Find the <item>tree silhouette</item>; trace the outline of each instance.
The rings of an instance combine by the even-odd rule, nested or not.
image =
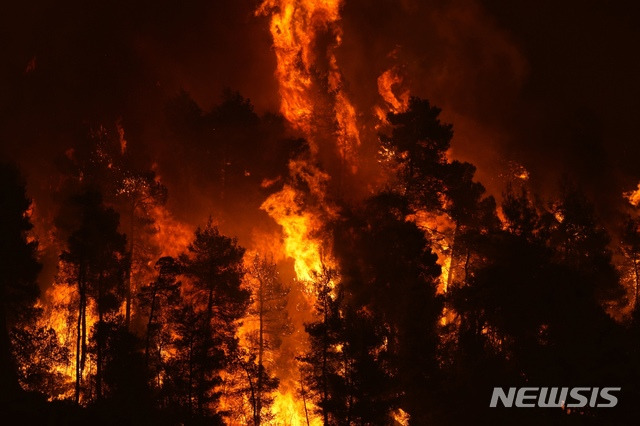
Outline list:
[[[72,198],[69,202],[76,207],[79,215],[79,226],[69,237],[67,249],[59,257],[70,269],[67,282],[76,287],[79,298],[76,331],[76,378],[75,401],[79,403],[81,386],[87,352],[87,308],[89,299],[95,300],[98,316],[94,336],[96,343],[96,391],[98,400],[102,397],[102,380],[104,353],[107,336],[107,316],[117,310],[123,293],[125,262],[127,255],[125,247],[126,237],[118,232],[119,216],[113,209],[107,208],[103,205],[100,193],[89,190]]]
[[[133,281],[137,281],[133,275],[141,275],[154,253],[145,241],[144,234],[152,234],[155,230],[153,226],[155,221],[150,211],[156,206],[163,205],[167,199],[167,188],[156,179],[155,172],[133,172],[124,168],[119,179],[119,187],[116,191],[117,197],[121,199],[125,205],[124,209],[127,213],[129,225],[127,237],[129,242],[128,253],[130,261],[127,269],[125,291],[125,325],[130,328],[131,308],[135,287]]]
[[[604,359],[616,359],[622,365],[626,364],[622,330],[603,310],[600,286],[606,283],[615,287],[619,283],[608,262],[601,263],[607,256],[604,234],[597,228],[588,208],[582,204],[578,212],[569,208],[576,199],[562,199],[555,203],[556,210],[542,211],[531,202],[527,191],[506,194],[503,207],[506,229],[490,235],[486,263],[476,271],[468,286],[458,289],[452,296],[453,306],[462,318],[459,345],[467,356],[456,361],[464,381],[470,381],[471,387],[462,394],[468,395],[470,408],[487,422],[496,421],[493,413],[489,413],[478,402],[476,389],[485,387],[498,376],[503,384],[543,386],[547,383],[594,383],[620,381],[621,375],[602,366]],[[543,422],[556,421],[564,413],[553,411],[541,411],[526,421]],[[577,252],[582,249],[592,250],[587,258],[579,260]],[[487,368],[491,375],[473,373],[480,367]]]
[[[393,154],[393,158],[399,165],[399,174],[403,189],[410,199],[421,199],[424,206],[429,209],[438,209],[441,205],[440,195],[444,194],[444,188],[442,180],[443,165],[447,164],[446,152],[449,147],[453,132],[451,125],[441,123],[438,117],[441,110],[430,105],[429,101],[413,97],[409,101],[408,109],[404,112],[388,114],[388,121],[393,126],[391,136],[381,136],[383,147]]]
[[[73,149],[68,150],[58,161],[58,165],[65,178],[62,192],[75,193],[82,192],[88,185],[100,192],[105,202],[120,213],[120,226],[126,230],[128,243],[128,262],[125,279],[125,324],[130,327],[132,304],[136,301],[135,294],[142,278],[151,276],[152,272],[148,265],[159,256],[159,250],[150,243],[149,236],[156,232],[153,208],[166,204],[168,192],[153,170],[131,155],[127,149],[122,126],[117,123],[113,125],[97,124],[82,130],[83,134],[78,138]]]
[[[611,239],[606,229],[598,221],[594,211],[594,207],[578,189],[565,183],[559,200],[552,205],[550,210],[546,216],[546,221],[549,225],[549,245],[556,248],[556,255],[559,261],[574,268],[580,273],[591,278],[585,281],[585,285],[592,285],[588,292],[592,292],[598,301],[602,303],[615,302],[624,296],[624,290],[621,286],[618,273],[612,262],[612,255],[609,245]]]
[[[23,310],[22,319],[11,331],[12,353],[20,367],[18,371],[20,383],[23,389],[33,392],[38,392],[55,397],[66,394],[69,390],[64,375],[55,369],[55,366],[67,365],[71,359],[70,351],[59,343],[57,334],[53,328],[39,324],[42,318],[42,309],[32,307]]]
[[[446,281],[446,288],[450,287],[453,283],[455,275],[459,270],[461,277],[460,282],[464,283],[469,267],[474,245],[479,233],[498,226],[498,220],[495,211],[495,202],[492,197],[485,197],[485,188],[479,182],[474,182],[475,166],[467,162],[449,161],[446,154],[453,136],[453,127],[449,124],[442,124],[439,118],[440,109],[431,105],[427,100],[412,97],[405,112],[387,114],[392,128],[391,135],[381,135],[382,146],[396,163],[401,193],[407,196],[412,208],[417,211],[426,211],[435,216],[444,215],[454,223],[451,235],[444,236],[448,240],[447,249],[450,259]]]
[[[175,336],[170,343],[176,354],[168,360],[165,366],[166,376],[162,386],[162,391],[164,403],[177,419],[188,421],[193,419],[195,413],[194,406],[194,401],[196,397],[195,390],[197,379],[197,348],[202,345],[202,317],[197,314],[192,304],[187,301],[171,310],[171,321]]]
[[[188,347],[190,387],[189,407],[192,397],[195,403],[195,412],[200,416],[206,416],[214,413],[220,394],[214,389],[222,382],[219,373],[236,357],[237,343],[236,333],[239,319],[245,314],[251,293],[242,286],[244,249],[238,246],[234,239],[221,235],[218,229],[209,221],[206,227],[196,229],[194,241],[189,245],[187,252],[179,258],[184,267],[184,276],[190,280],[192,290],[189,295],[194,307],[193,312],[187,310],[182,313],[184,340]],[[194,336],[191,330],[186,330],[186,324],[194,321],[198,326]]]
[[[34,303],[39,294],[39,290],[36,280],[41,267],[36,256],[38,243],[26,235],[32,228],[28,212],[32,202],[27,198],[25,185],[17,167],[12,164],[0,163],[0,198],[2,202],[0,213],[0,263],[0,403],[5,403],[17,397],[20,389],[15,361],[12,354],[9,332],[16,324],[22,311]]]
[[[140,300],[141,307],[149,309],[146,333],[144,354],[147,368],[150,368],[152,346],[159,349],[161,336],[163,333],[163,328],[169,320],[170,309],[179,303],[181,282],[176,279],[182,271],[182,267],[176,260],[171,257],[162,257],[156,262],[155,267],[158,272],[158,276],[153,282],[146,286],[141,287],[138,296]],[[161,362],[162,358],[161,354],[158,350],[156,357],[156,362]]]
[[[311,346],[309,351],[301,359],[307,366],[302,370],[308,390],[316,400],[319,413],[322,417],[324,426],[339,422],[343,419],[344,403],[343,393],[338,390],[341,381],[340,372],[340,346],[342,342],[340,334],[341,321],[338,307],[340,303],[339,296],[333,294],[334,280],[336,276],[335,271],[327,268],[316,274],[313,282],[316,294],[316,303],[314,308],[318,321],[306,324],[305,329],[309,336]]]
[[[404,219],[412,212],[406,197],[393,193],[382,193],[366,201],[362,207],[351,215],[346,215],[347,220],[338,226],[335,238],[335,249],[341,265],[344,295],[348,298],[352,312],[362,312],[360,320],[364,325],[371,321],[377,336],[385,342],[384,357],[377,361],[392,378],[392,388],[397,398],[383,394],[390,388],[378,389],[378,398],[390,407],[394,405],[403,409],[418,423],[427,421],[429,403],[434,401],[431,390],[437,383],[438,364],[437,353],[439,325],[438,320],[442,310],[442,298],[435,294],[441,270],[423,232],[415,224]]]
[[[260,425],[264,420],[269,420],[266,414],[273,398],[269,395],[278,387],[278,380],[269,374],[267,363],[265,359],[267,353],[272,353],[280,347],[283,337],[291,332],[290,319],[286,311],[287,299],[290,289],[281,282],[277,270],[276,264],[256,254],[248,270],[248,274],[253,292],[253,303],[249,308],[245,322],[254,323],[257,329],[248,336],[249,345],[247,359],[240,361],[248,382],[249,399],[251,403],[253,425]]]

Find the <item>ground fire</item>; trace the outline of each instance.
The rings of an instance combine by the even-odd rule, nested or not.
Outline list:
[[[607,114],[584,112],[560,130],[541,99],[529,92],[556,75],[534,54],[536,43],[516,37],[531,10],[500,8],[488,1],[433,2],[389,1],[376,5],[356,0],[267,0],[146,5],[69,5],[68,15],[47,5],[17,6],[12,32],[21,33],[24,21],[32,33],[10,50],[0,113],[0,213],[0,413],[20,424],[189,425],[298,425],[635,424],[638,415],[640,330],[640,175],[622,160],[633,147],[609,150],[604,142],[621,135],[607,127]],[[568,391],[577,403],[544,400],[548,388]],[[540,404],[526,411],[518,409],[540,388]],[[549,160],[553,141],[568,152],[561,160]]]

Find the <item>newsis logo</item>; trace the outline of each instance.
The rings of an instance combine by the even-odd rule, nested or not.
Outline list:
[[[516,407],[520,408],[531,407],[541,407],[545,408],[558,407],[579,408],[588,406],[600,408],[615,407],[618,402],[618,398],[612,393],[621,391],[621,387],[575,387],[571,388],[565,387],[522,387],[518,388],[510,386],[506,392],[500,387],[494,387],[490,403],[490,407],[498,407],[499,403],[505,407]]]

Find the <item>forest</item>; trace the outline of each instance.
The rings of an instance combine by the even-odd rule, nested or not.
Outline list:
[[[0,423],[27,425],[246,425],[254,426],[419,425],[636,425],[640,414],[640,179],[637,138],[638,56],[627,53],[638,31],[637,20],[623,7],[573,3],[533,6],[489,0],[419,1],[309,0],[82,2],[74,0],[60,4],[43,1],[11,4],[0,18],[0,36],[13,39],[0,61]],[[494,406],[496,391],[534,390],[536,408]],[[612,387],[616,406],[598,404]],[[581,389],[585,404],[575,404],[574,390]]]
[[[290,168],[284,178],[267,189],[272,195],[293,190],[292,208],[313,212],[322,224],[300,243],[303,250],[322,241],[318,269],[309,269],[307,278],[283,279],[267,247],[243,248],[235,237],[223,235],[211,218],[189,235],[186,243],[158,236],[165,225],[157,211],[171,196],[154,171],[131,168],[116,129],[94,128],[73,151],[61,154],[54,233],[61,246],[53,290],[58,297],[42,297],[36,280],[42,266],[24,179],[15,164],[2,164],[2,392],[5,409],[28,420],[27,424],[403,424],[498,424],[515,421],[521,424],[631,424],[636,414],[639,331],[637,300],[640,250],[640,218],[637,210],[627,217],[618,257],[613,254],[610,236],[579,187],[564,181],[561,198],[543,201],[529,191],[525,181],[515,178],[499,207],[474,178],[474,165],[446,159],[453,128],[439,120],[439,109],[423,99],[411,98],[406,112],[388,114],[390,133],[380,136],[382,160],[396,176],[383,189],[357,202],[320,191],[327,173],[310,161],[309,146],[302,140],[283,142],[282,155],[263,176],[242,173],[249,164],[269,156],[272,148],[255,145],[251,157],[244,156],[247,147],[231,139],[214,147],[239,160],[228,167],[223,185],[236,190]],[[620,386],[623,390],[616,413],[592,407],[515,412],[487,408],[493,386],[526,386],[571,385]],[[186,150],[197,145],[198,135],[214,121],[230,132],[268,133],[271,118],[255,116],[248,101],[235,93],[208,115],[198,111],[185,93],[168,108]],[[273,403],[279,388],[301,404],[304,412],[285,412]],[[267,198],[265,211],[283,200]],[[438,263],[446,252],[449,263]]]

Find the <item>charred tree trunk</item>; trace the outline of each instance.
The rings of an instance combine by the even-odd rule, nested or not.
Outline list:
[[[242,363],[243,367],[244,367],[245,371],[249,385],[251,396],[250,396],[252,408],[252,415],[255,426],[259,424],[259,416],[257,416],[257,406],[256,393],[248,366],[244,363]]]
[[[258,362],[257,394],[255,412],[256,425],[260,425],[262,404],[263,370],[264,335],[264,303],[265,299],[264,288],[264,284],[262,280],[260,280],[259,293],[259,339]]]
[[[303,381],[301,379],[300,383],[301,389],[301,393],[303,400],[303,404],[305,415],[306,422],[307,426],[310,426],[310,424],[307,406],[306,397],[306,391],[304,387]]]
[[[103,294],[102,283],[103,277],[101,272],[98,283],[98,298],[97,302],[98,316],[98,320],[96,332],[96,400],[102,400],[102,371],[104,343],[105,338],[103,306]]]
[[[157,287],[154,287],[151,300],[150,312],[147,327],[146,339],[145,350],[145,364],[148,369],[149,365],[149,355],[151,340],[151,328],[153,325],[153,321],[155,312],[155,303],[157,292]]]
[[[637,253],[634,253],[633,263],[634,263],[635,285],[635,290],[634,307],[637,308],[638,302],[638,297],[640,289],[640,274],[638,265],[639,261]]]
[[[75,403],[79,405],[82,378],[86,356],[86,284],[85,280],[86,272],[84,266],[80,266],[80,269],[78,279],[78,286],[79,300],[78,311],[76,345],[75,398]]]
[[[84,371],[86,343],[86,320],[85,316],[86,304],[86,296],[83,288],[81,289],[79,299],[79,308],[78,312],[77,329],[76,354],[76,372],[75,395],[75,402],[79,404],[81,386],[83,371]]]
[[[206,388],[207,370],[209,352],[211,344],[211,323],[213,316],[213,307],[214,293],[213,284],[211,281],[209,285],[207,307],[204,328],[203,342],[202,343],[200,364],[198,367],[197,400],[197,408],[200,415],[204,414],[204,404]]]
[[[343,366],[345,373],[346,388],[348,393],[347,400],[347,410],[345,424],[352,424],[351,416],[352,418],[354,396],[353,373],[350,361],[347,355],[347,350],[346,345],[343,348]]]
[[[193,411],[193,382],[194,378],[193,349],[194,349],[193,344],[193,338],[190,338],[189,344],[188,363],[188,414],[189,418],[191,418]]]
[[[462,284],[466,285],[468,284],[469,270],[469,266],[471,254],[471,253],[468,247],[467,249],[464,268],[464,283]]]
[[[133,271],[134,249],[135,216],[136,204],[133,202],[130,214],[130,219],[129,252],[129,264],[127,270],[125,293],[125,326],[127,330],[130,330],[131,305],[132,299],[132,279]]]
[[[323,317],[324,329],[322,353],[322,404],[323,422],[324,426],[329,426],[328,405],[329,396],[328,381],[328,373],[327,371],[329,343],[328,328],[328,312],[329,306],[327,298],[329,297],[328,292],[323,288],[324,296],[323,294],[324,315]]]

